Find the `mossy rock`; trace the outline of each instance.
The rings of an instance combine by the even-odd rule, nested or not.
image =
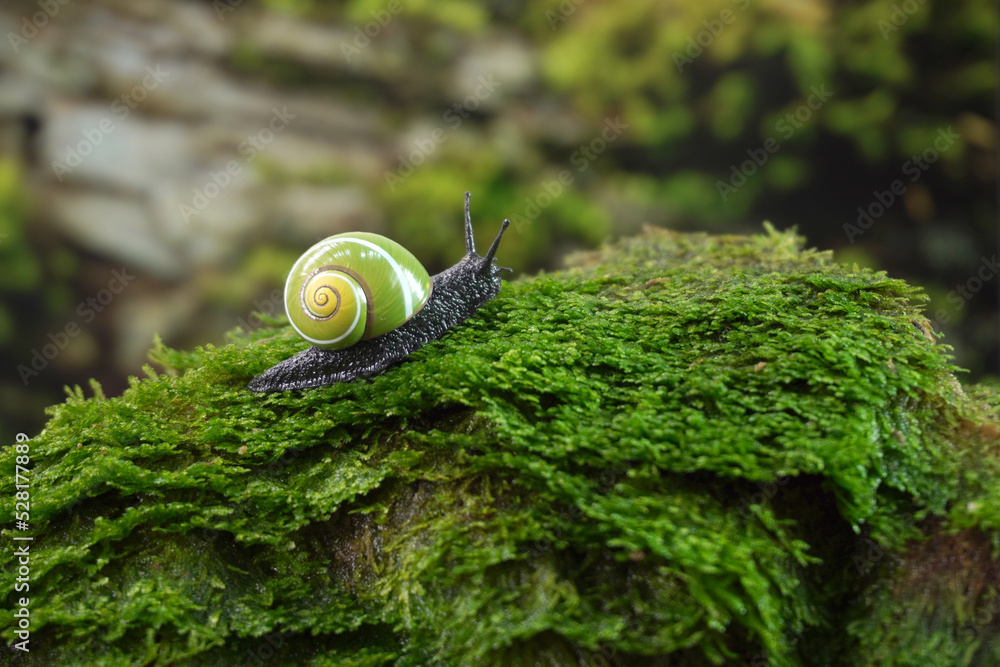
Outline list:
[[[251,333],[236,332],[233,345],[184,353],[157,346],[151,358],[163,367],[113,399],[74,390],[30,444],[31,527],[30,596],[31,652],[9,651],[11,664],[38,665],[929,665],[1000,665],[1000,436],[994,387],[960,387],[946,352],[920,313],[920,291],[881,273],[836,264],[828,253],[802,249],[801,238],[769,229],[760,237],[685,235],[655,230],[573,261],[574,269],[510,283],[476,317],[374,380],[261,397],[245,390],[249,378],[305,347],[282,323]],[[16,557],[6,547],[2,580],[4,637],[14,643]],[[15,450],[2,452],[4,516],[13,516]]]

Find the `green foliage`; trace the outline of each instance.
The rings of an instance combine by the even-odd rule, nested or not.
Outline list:
[[[965,608],[953,603],[972,561],[995,568],[1000,516],[995,389],[981,386],[968,398],[955,381],[945,348],[929,339],[916,290],[882,273],[834,264],[828,254],[801,250],[798,236],[771,230],[755,238],[650,233],[578,260],[568,271],[510,284],[474,318],[374,380],[264,397],[246,392],[247,379],[305,346],[282,325],[242,335],[231,345],[178,353],[158,343],[151,358],[168,373],[150,369],[118,398],[74,390],[31,444],[31,650],[22,664],[270,664],[294,665],[557,664],[773,664],[888,664],[864,652],[887,635],[903,656],[955,638]],[[927,563],[914,556],[896,572],[881,555],[906,553],[904,544],[952,530],[984,536],[941,569],[935,612],[897,583]],[[12,640],[15,564],[10,549],[3,554],[3,636]],[[7,475],[0,490],[0,510],[13,513],[13,478]],[[970,648],[947,664],[989,664]],[[882,623],[903,613],[909,620],[909,635]],[[15,451],[6,448],[0,466],[13,470]],[[982,584],[982,600],[997,592]]]
[[[73,305],[73,284],[77,277],[78,259],[64,248],[49,243],[39,244],[37,235],[32,239],[30,223],[31,208],[26,192],[22,165],[16,160],[0,156],[0,295],[0,360],[7,371],[0,381],[0,392],[5,396],[0,406],[0,440],[10,440],[23,425],[26,415],[40,415],[46,404],[58,399],[61,394],[57,386],[49,396],[43,392],[27,394],[21,372],[22,367],[32,373],[33,351],[49,341],[47,334],[61,332],[66,323],[63,314]]]
[[[757,139],[782,138],[774,129],[774,118],[805,102],[815,86],[827,86],[835,95],[830,104],[817,110],[799,134],[829,133],[848,137],[861,160],[901,165],[913,152],[934,144],[925,141],[914,148],[900,139],[922,124],[935,129],[953,123],[961,106],[950,102],[959,99],[985,101],[986,91],[995,89],[996,76],[990,55],[996,36],[996,20],[986,0],[971,0],[955,4],[922,3],[900,28],[891,22],[898,3],[884,0],[833,10],[818,2],[795,6],[723,0],[669,4],[648,0],[628,4],[587,2],[567,17],[559,11],[566,3],[550,2],[547,16],[554,29],[537,28],[548,83],[569,95],[586,114],[599,117],[618,111],[633,124],[626,140],[649,151],[656,145],[671,145],[676,164],[691,163],[708,149],[738,156]],[[908,53],[911,40],[923,38],[939,44],[942,52],[952,52],[960,41],[981,55],[954,75],[939,77],[948,90],[938,107],[900,123],[899,109],[923,91],[927,77],[918,75]],[[688,214],[697,219],[716,219],[713,192]],[[814,156],[815,142],[787,136],[796,157]],[[742,214],[747,202],[730,201],[726,207],[727,216]],[[739,199],[762,199],[765,191],[746,191]],[[673,177],[667,168],[662,192],[667,192]],[[929,34],[939,19],[948,27]],[[797,187],[818,186],[806,178]],[[959,150],[945,156],[958,162]],[[793,88],[782,84],[785,80],[795,81]],[[720,175],[708,173],[713,183]]]
[[[41,277],[41,262],[29,245],[26,236],[27,201],[23,193],[23,186],[20,167],[17,162],[7,159],[0,159],[0,262],[4,268],[4,278],[0,289],[6,294],[17,294],[27,292],[37,288]],[[0,304],[0,344],[8,342],[14,334],[13,316],[4,306]]]

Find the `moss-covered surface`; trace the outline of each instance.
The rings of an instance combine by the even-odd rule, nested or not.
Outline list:
[[[770,231],[756,237],[719,237],[655,231],[577,260],[576,269],[512,283],[475,318],[373,381],[263,397],[246,392],[248,378],[304,347],[282,327],[237,336],[233,345],[184,353],[157,347],[152,357],[168,371],[135,381],[120,398],[74,396],[52,410],[48,427],[31,442],[31,654],[7,653],[24,665],[433,665],[800,665],[1000,665],[1000,462],[996,391],[989,387],[962,388],[921,314],[919,291],[883,274],[835,264],[828,254],[803,250],[795,235]],[[15,558],[3,548],[3,636],[12,641]],[[13,516],[13,477],[5,473],[0,501],[5,516]],[[0,454],[3,470],[14,470],[13,447]]]

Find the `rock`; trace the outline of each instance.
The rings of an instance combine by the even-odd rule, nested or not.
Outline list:
[[[72,186],[90,185],[106,192],[120,191],[132,196],[140,195],[164,180],[176,180],[192,169],[193,140],[189,127],[175,121],[159,122],[141,118],[124,106],[59,104],[50,106],[44,123],[41,142],[41,157],[54,181]]]
[[[485,110],[499,108],[512,96],[516,96],[525,90],[537,75],[535,61],[528,45],[518,40],[493,37],[474,42],[469,52],[459,62],[450,86],[450,93],[455,100],[470,110],[480,107]]]
[[[155,275],[163,279],[178,279],[184,277],[184,260],[179,248],[166,243],[149,222],[148,208],[141,200],[116,198],[98,194],[76,193],[55,189],[45,198],[45,210],[60,231],[88,250],[124,263],[134,270]]]
[[[248,32],[249,41],[264,53],[275,57],[291,59],[305,64],[343,70],[348,65],[340,44],[351,43],[353,36],[349,29],[320,24],[299,19],[286,15],[272,13],[259,16]]]
[[[798,236],[772,230],[754,237],[648,232],[572,261],[569,270],[511,283],[477,315],[374,379],[261,397],[246,390],[250,378],[307,346],[286,327],[260,328],[228,345],[181,352],[158,345],[152,356],[166,374],[151,371],[117,398],[75,390],[28,446],[42,501],[32,505],[31,594],[31,664],[134,664],[153,656],[165,663],[245,664],[250,657],[275,664],[621,664],[882,665],[902,655],[910,665],[930,656],[947,665],[998,665],[996,583],[1000,568],[1000,430],[996,386],[956,388],[948,348],[925,336],[918,290],[875,271],[835,264],[830,254],[802,249]],[[15,610],[16,552],[0,550],[0,587]],[[0,449],[0,467],[13,470],[18,451]],[[10,638],[18,617],[8,610],[0,627]],[[0,495],[13,498],[14,478],[0,478]],[[123,318],[155,319],[155,313],[122,310]]]
[[[176,290],[153,289],[144,293],[125,293],[114,306],[113,317],[117,333],[114,353],[116,366],[126,368],[136,373],[145,361],[152,342],[157,335],[170,340],[184,335],[190,330],[190,323],[198,314],[198,298],[192,280],[187,286]]]
[[[283,216],[287,216],[288,227],[294,230],[294,235],[288,239],[290,245],[311,244],[333,234],[358,230],[380,233],[384,231],[384,223],[377,208],[368,199],[362,190],[356,187],[333,188],[326,186],[293,185],[281,191],[277,198],[276,209]]]

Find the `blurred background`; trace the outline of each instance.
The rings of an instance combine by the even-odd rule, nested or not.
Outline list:
[[[645,225],[715,233],[756,233],[767,219],[780,229],[796,226],[810,246],[834,250],[839,259],[886,270],[927,290],[929,317],[973,382],[998,374],[996,146],[997,16],[992,0],[548,0],[540,2],[474,2],[470,0],[143,0],[5,0],[0,8],[0,208],[0,435],[6,443],[19,431],[35,434],[45,421],[44,407],[64,399],[63,387],[98,379],[108,394],[119,393],[140,370],[156,333],[174,348],[225,343],[227,330],[260,326],[254,311],[281,313],[280,290],[289,266],[308,246],[330,234],[363,229],[390,235],[414,252],[434,274],[462,256],[462,193],[471,190],[473,218],[481,240],[494,235],[503,216],[515,220],[500,259],[520,276],[558,267],[564,254],[637,232]]]

